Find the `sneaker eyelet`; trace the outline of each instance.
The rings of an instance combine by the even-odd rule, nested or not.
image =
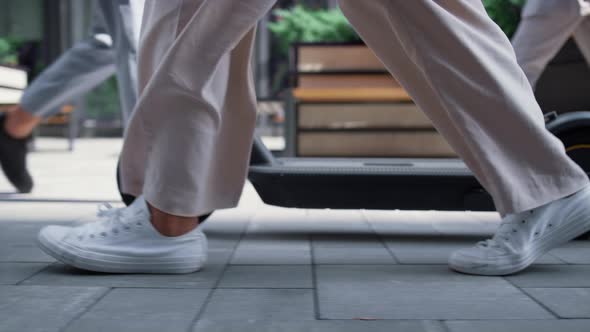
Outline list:
[[[526,224],[526,220],[522,220],[521,222],[522,224]]]
[[[132,228],[128,225],[125,225],[124,228],[125,231],[128,231]]]
[[[112,230],[112,233],[116,235],[119,234],[119,230],[115,228],[115,229]]]
[[[142,222],[136,222],[137,227],[138,226],[141,226],[142,224]]]
[[[512,231],[513,233],[517,233],[518,232],[517,229],[513,229]]]
[[[553,224],[548,224],[549,229],[550,228],[553,227]]]
[[[89,237],[91,238],[95,238],[95,235],[94,234],[90,234]]]
[[[105,237],[108,235],[106,232],[102,232],[101,231],[100,236]]]
[[[540,235],[540,232],[535,232],[534,235],[536,236]]]

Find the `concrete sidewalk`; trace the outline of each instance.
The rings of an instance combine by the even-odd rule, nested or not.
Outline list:
[[[445,264],[450,251],[490,236],[500,220],[494,213],[383,211],[337,211],[285,209],[263,205],[248,185],[239,208],[215,213],[203,228],[210,241],[209,263],[203,271],[188,275],[110,275],[85,272],[65,267],[44,254],[36,247],[35,238],[38,229],[47,224],[74,224],[92,220],[96,209],[95,201],[118,199],[112,175],[120,140],[83,140],[73,154],[48,148],[62,143],[48,140],[39,143],[40,152],[31,155],[31,164],[39,183],[34,195],[13,195],[8,184],[0,182],[0,331],[257,331],[366,331],[451,331],[455,332],[488,331],[588,331],[590,324],[590,241],[576,242],[551,252],[525,273],[507,278],[466,276],[450,272]]]

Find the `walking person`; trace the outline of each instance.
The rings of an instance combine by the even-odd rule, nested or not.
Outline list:
[[[39,233],[39,246],[57,259],[79,268],[105,272],[140,273],[185,273],[199,270],[207,260],[207,241],[199,226],[199,216],[218,209],[234,207],[238,201],[246,176],[256,114],[250,59],[256,22],[273,6],[274,0],[147,0],[143,26],[139,68],[139,87],[141,95],[128,127],[121,159],[122,191],[138,197],[129,208],[103,210],[96,221],[79,227],[48,226]],[[454,253],[450,259],[450,267],[465,274],[502,275],[521,271],[547,251],[590,230],[590,189],[587,176],[566,154],[563,144],[546,130],[542,114],[524,72],[519,67],[509,40],[487,14],[480,0],[340,0],[341,7],[361,36],[415,100],[491,195],[504,221],[492,239]]]
[[[583,0],[527,0],[521,16],[521,21],[512,41],[518,62],[523,69],[531,85],[535,87],[538,80],[548,64],[561,49],[567,40],[573,37],[575,41],[586,60],[590,65],[590,16],[590,2]]]
[[[144,0],[98,0],[93,3],[93,20],[89,37],[75,45],[67,51],[54,63],[39,75],[25,91],[20,103],[0,118],[0,164],[8,180],[22,193],[29,193],[33,187],[33,180],[26,166],[27,143],[34,128],[44,119],[58,112],[62,106],[87,93],[114,75],[117,76],[121,108],[124,125],[128,122],[137,98],[137,50]]]

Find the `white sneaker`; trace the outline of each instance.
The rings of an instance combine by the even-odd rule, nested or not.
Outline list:
[[[99,209],[98,221],[75,227],[49,226],[42,229],[38,236],[38,243],[43,251],[64,263],[81,269],[99,272],[114,273],[189,273],[197,271],[205,264],[207,256],[207,241],[204,233],[198,228],[185,235],[177,237],[167,237],[160,234],[151,223],[149,210],[143,197],[138,197],[132,205],[126,208],[114,209],[107,205],[105,209]]]
[[[449,260],[450,267],[459,272],[478,275],[508,275],[521,271],[531,265],[535,260],[549,251],[585,233],[590,231],[590,186],[570,196],[555,201],[535,209],[525,212],[506,216],[492,239],[478,243],[475,247],[456,251],[451,256]]]

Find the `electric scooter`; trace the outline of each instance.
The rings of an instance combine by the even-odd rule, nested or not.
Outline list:
[[[248,178],[264,202],[270,205],[293,208],[334,209],[430,210],[457,211],[496,211],[491,197],[483,188],[472,173],[460,159],[409,158],[317,158],[277,157],[256,137],[253,144]],[[559,115],[553,112],[545,115],[547,129],[562,140],[569,156],[583,168],[586,172],[590,174],[590,112],[575,112]],[[129,195],[121,194],[125,203],[130,204],[135,198]],[[204,221],[209,215],[200,217]]]

